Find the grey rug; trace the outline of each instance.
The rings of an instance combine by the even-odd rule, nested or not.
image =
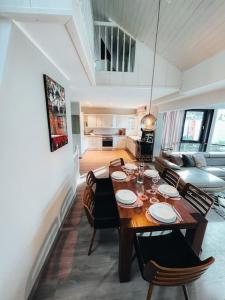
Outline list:
[[[225,191],[221,192],[219,192],[211,194],[211,195],[215,200],[213,207],[213,208],[217,214],[221,216],[224,220],[225,218]]]

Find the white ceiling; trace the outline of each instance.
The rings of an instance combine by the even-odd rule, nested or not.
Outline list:
[[[225,49],[225,0],[162,0],[160,17],[159,32],[158,53],[181,70],[185,70],[216,54]],[[136,38],[152,48],[154,40],[158,1],[154,0],[93,0],[94,20],[104,20],[111,19],[117,23]]]
[[[101,107],[127,108],[136,108],[140,106],[149,104],[150,92],[149,88],[132,87],[128,87],[94,86],[96,87],[91,87],[84,89],[73,89],[73,101],[80,101],[82,106]],[[154,99],[177,92],[177,90],[172,88],[166,88],[160,87],[162,88],[154,88],[153,95],[153,99]]]
[[[35,22],[24,22],[20,23],[22,27],[29,35],[41,48],[58,66],[63,72],[70,81],[70,84],[76,86],[86,88],[84,87],[90,86],[90,84],[75,48],[74,47],[64,25],[62,24],[51,23]]]

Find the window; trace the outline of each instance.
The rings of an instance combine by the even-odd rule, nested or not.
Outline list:
[[[225,109],[219,109],[217,112],[214,130],[213,131],[211,143],[209,146],[209,151],[225,151]]]
[[[180,151],[205,151],[207,145],[209,134],[212,118],[213,114],[213,110],[186,110],[185,112],[182,133],[180,148]]]
[[[193,141],[198,142],[200,139],[202,127],[203,120],[204,116],[204,112],[202,111],[187,111],[186,113],[183,131],[182,140],[185,141]]]

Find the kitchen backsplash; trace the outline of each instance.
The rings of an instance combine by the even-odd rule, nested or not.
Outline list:
[[[96,134],[100,134],[107,135],[105,134],[113,135],[122,134],[123,131],[125,134],[123,135],[126,135],[126,130],[125,128],[117,129],[119,128],[99,128],[91,129],[91,130],[87,128],[85,128],[85,134],[89,134],[92,133]]]

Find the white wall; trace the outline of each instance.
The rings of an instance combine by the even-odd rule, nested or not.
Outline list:
[[[72,188],[74,184],[74,164],[72,154],[71,125],[70,118],[70,92],[68,82],[59,72],[17,27],[13,24],[0,95],[1,106],[0,129],[1,142],[0,153],[0,188],[1,192],[0,203],[0,234],[1,238],[0,273],[0,298],[6,300],[25,300],[28,294],[46,253],[43,243],[51,226],[55,223],[55,229],[59,227],[62,215],[62,204],[67,194]],[[54,152],[50,152],[45,98],[42,74],[47,74],[65,87],[66,94],[69,140],[69,144]]]
[[[6,58],[8,46],[10,34],[11,26],[11,22],[7,20],[2,18],[1,20],[0,18],[0,85],[1,87],[1,83],[3,75],[3,74]]]
[[[149,86],[151,82],[152,67],[153,61],[153,51],[149,48],[143,43],[136,41],[136,45],[135,64],[134,72],[106,72],[102,71],[96,72],[96,80],[97,84],[122,85],[133,86],[131,85],[142,86]],[[157,54],[156,59],[155,78],[154,85],[160,87],[166,87],[179,89],[181,84],[181,72],[177,68],[161,57]]]
[[[214,108],[225,107],[225,90],[219,90],[217,91],[211,92],[196,96],[190,97],[184,97],[180,99],[175,101],[171,101],[160,105],[158,105],[159,112],[161,112],[175,110],[201,108]]]

